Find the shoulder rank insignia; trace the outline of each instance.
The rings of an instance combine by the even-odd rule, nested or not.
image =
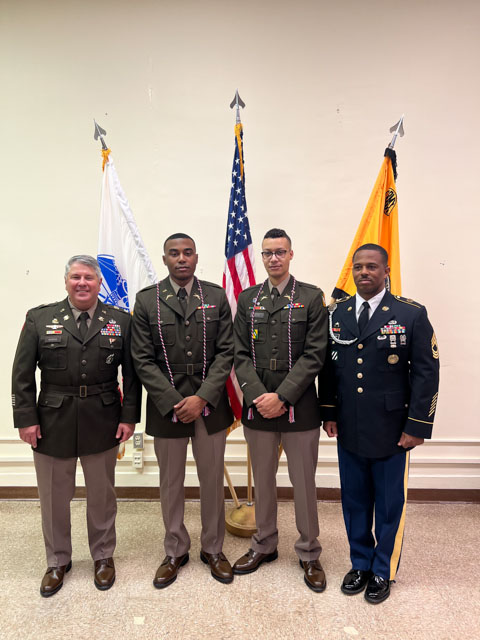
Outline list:
[[[398,295],[394,295],[395,299],[406,304],[408,304],[417,308],[421,308],[421,305],[413,300],[411,299],[404,298]]]

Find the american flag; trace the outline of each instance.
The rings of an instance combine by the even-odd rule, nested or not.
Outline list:
[[[225,263],[222,283],[231,307],[233,318],[236,313],[238,295],[246,288],[255,284],[253,249],[246,204],[243,147],[243,128],[241,123],[237,123],[235,127],[235,149],[232,173],[232,182],[228,213],[225,249]],[[242,396],[234,371],[226,383],[232,409],[237,420],[241,419]]]

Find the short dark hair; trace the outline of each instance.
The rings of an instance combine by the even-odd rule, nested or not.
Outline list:
[[[388,254],[386,250],[381,246],[377,244],[371,243],[367,243],[357,248],[354,253],[352,257],[352,263],[354,262],[356,254],[360,251],[366,250],[371,251],[377,251],[382,257],[384,264],[388,267]]]
[[[285,230],[278,228],[273,228],[268,231],[265,234],[263,239],[272,238],[286,238],[291,246],[292,244],[291,238],[289,236],[285,231]]]
[[[193,243],[196,250],[196,248],[195,241],[189,235],[182,233],[175,233],[166,238],[165,242],[164,240],[163,250],[165,253],[165,248],[168,241],[176,239],[190,239]]]

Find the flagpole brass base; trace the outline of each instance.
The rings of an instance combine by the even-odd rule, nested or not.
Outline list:
[[[242,503],[239,507],[235,507],[226,513],[226,529],[232,534],[241,537],[250,537],[257,531],[255,519],[255,504]]]

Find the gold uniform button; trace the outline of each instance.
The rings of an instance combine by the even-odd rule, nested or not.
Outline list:
[[[362,387],[358,387],[357,390],[358,393],[363,393],[363,389]]]
[[[363,346],[365,346],[361,343],[357,345],[357,347],[359,350],[363,349]]]
[[[358,364],[363,364],[363,360],[362,358],[358,358],[357,361]]]
[[[361,372],[357,373],[357,378],[362,379],[363,377],[363,373],[359,373]]]

